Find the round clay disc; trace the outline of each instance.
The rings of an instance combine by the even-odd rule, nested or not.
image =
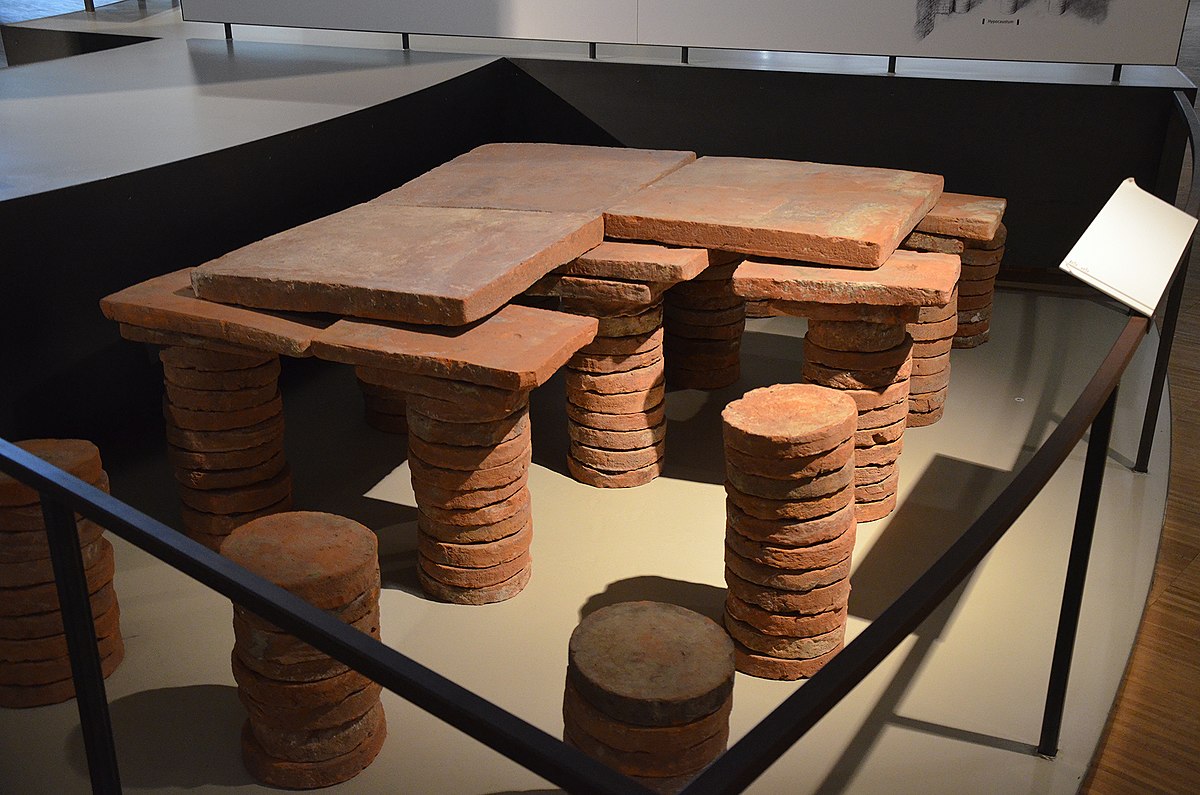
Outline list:
[[[732,698],[728,698],[716,711],[695,721],[676,726],[654,727],[636,726],[613,719],[593,706],[577,692],[567,678],[564,697],[564,717],[569,716],[586,734],[612,748],[620,750],[670,754],[693,747],[728,727],[728,722],[732,707]]]
[[[569,420],[583,426],[602,431],[638,431],[661,424],[665,419],[665,403],[661,402],[655,406],[644,410],[625,413],[609,413],[584,410],[567,401],[566,412]]]
[[[475,588],[449,585],[428,576],[422,567],[417,569],[418,580],[425,593],[436,599],[454,604],[481,605],[501,602],[514,597],[521,592],[528,583],[531,576],[531,564],[519,571],[507,580],[495,585]]]
[[[472,446],[494,446],[512,440],[529,432],[529,416],[527,407],[522,411],[517,411],[499,420],[474,423],[447,423],[415,413],[408,417],[411,434],[427,442],[433,444],[446,444]]]
[[[225,353],[203,349],[178,346],[170,346],[159,351],[159,359],[164,365],[176,368],[184,368],[205,371],[225,371],[254,368],[265,364],[276,356],[248,351],[244,354]]]
[[[813,570],[838,564],[853,552],[856,536],[856,529],[853,523],[845,533],[832,539],[805,546],[788,547],[757,542],[746,538],[734,530],[727,529],[726,544],[742,558],[759,564],[792,570]]]
[[[664,467],[664,462],[662,458],[647,466],[622,472],[609,472],[593,468],[568,456],[568,471],[576,481],[597,488],[632,488],[651,482],[661,475]]]
[[[75,439],[31,439],[15,443],[23,450],[62,470],[88,483],[97,483],[102,473],[102,464],[98,448],[90,441]],[[6,473],[0,472],[0,506],[12,507],[37,504],[40,500],[38,491],[25,485]]]
[[[851,588],[849,580],[844,578],[825,585],[802,591],[791,591],[753,583],[740,577],[728,568],[725,572],[725,579],[729,587],[729,592],[743,601],[777,614],[816,614],[838,609],[847,604]]]
[[[783,546],[805,546],[833,540],[852,528],[854,524],[853,506],[848,504],[830,514],[814,518],[794,520],[763,520],[745,513],[734,502],[726,500],[727,528],[752,541]]]
[[[953,348],[957,349],[972,348],[977,347],[989,341],[990,335],[990,328],[976,335],[960,337],[956,336],[953,339]]]
[[[288,731],[257,722],[247,721],[250,729],[265,752],[271,757],[298,762],[321,762],[350,752],[375,733],[385,724],[385,718],[382,703],[376,703],[368,712],[339,726],[309,731]]]
[[[821,656],[842,645],[845,633],[845,625],[840,623],[833,629],[825,633],[811,637],[794,637],[762,633],[752,626],[733,617],[727,611],[724,616],[725,625],[734,641],[755,652],[769,656],[787,659],[810,659]]]
[[[689,389],[709,391],[723,389],[737,383],[741,376],[740,363],[727,367],[721,368],[689,369],[685,367],[668,365],[665,370],[667,383],[672,389]]]
[[[611,718],[642,726],[670,726],[692,722],[716,711],[730,695],[733,682],[732,646],[726,633],[710,619],[675,605],[652,602],[626,602],[603,608],[586,617],[572,633],[568,650],[568,675],[581,696]]]
[[[840,392],[808,384],[783,384],[754,390],[727,405],[722,413],[724,441],[726,445],[753,455],[793,457],[813,454],[831,450],[850,437],[856,426],[857,412],[853,401]]]
[[[792,637],[810,637],[822,634],[844,625],[847,619],[847,607],[844,605],[839,608],[813,614],[789,613],[778,613],[766,610],[739,598],[731,592],[726,599],[726,612],[735,618],[753,627],[758,631],[765,634]]]
[[[379,581],[377,536],[363,525],[341,516],[316,512],[289,512],[256,519],[234,530],[220,548],[222,555],[323,609],[341,607]]]
[[[876,521],[889,515],[897,505],[897,495],[893,493],[888,497],[879,501],[869,502],[860,502],[855,505],[856,517],[859,522],[867,522]]]
[[[803,479],[838,470],[848,462],[853,454],[854,444],[849,439],[831,450],[807,456],[787,458],[757,456],[745,453],[735,448],[726,447],[725,454],[727,465],[734,467],[747,474],[780,479]]]
[[[816,658],[805,660],[783,659],[757,653],[740,644],[735,643],[735,663],[738,671],[747,675],[759,678],[787,681],[810,678],[814,675],[841,650],[840,646]]]
[[[248,724],[242,730],[242,756],[247,771],[257,780],[270,786],[292,789],[313,789],[327,787],[352,779],[373,762],[383,745],[386,735],[386,722],[381,722],[375,732],[368,735],[361,744],[347,753],[317,762],[280,760],[270,756],[255,737]]]

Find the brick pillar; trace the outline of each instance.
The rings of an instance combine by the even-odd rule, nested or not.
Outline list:
[[[169,457],[178,483],[184,528],[189,536],[215,550],[233,528],[253,519],[292,508],[292,479],[283,448],[284,422],[278,384],[280,365],[277,355],[250,352],[235,354],[173,345],[160,351],[166,391],[164,405]]]

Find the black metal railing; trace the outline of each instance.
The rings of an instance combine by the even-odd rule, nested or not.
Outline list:
[[[1182,304],[1185,286],[1193,245],[1189,242],[1174,273],[1162,309],[1155,314],[1162,317],[1159,342],[1138,452],[1134,469],[1139,472],[1147,472],[1153,444],[1179,314]],[[1197,163],[1195,142],[1200,141],[1200,122],[1190,100],[1183,91],[1174,91],[1174,97],[1177,111],[1187,127],[1187,134],[1192,155],[1191,178],[1183,210],[1193,216],[1200,214],[1200,168]]]
[[[588,757],[541,730],[103,492],[0,439],[0,469],[40,492],[64,623],[93,790],[98,793],[120,792],[120,777],[77,534],[75,513],[94,521],[125,540],[317,648],[524,767],[572,793],[647,793],[641,785]],[[833,659],[690,784],[686,794],[740,792],[768,768],[855,687],[967,577],[1020,516],[1091,428],[1039,748],[1046,757],[1056,753],[1067,681],[1119,382],[1152,321],[1132,316],[1082,394],[1052,434],[991,505],[917,581]],[[1176,96],[1187,121],[1193,153],[1200,128],[1186,97]],[[1200,198],[1195,173],[1188,209]],[[1174,278],[1181,285],[1186,259]]]

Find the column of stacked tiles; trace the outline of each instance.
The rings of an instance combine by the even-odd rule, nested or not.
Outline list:
[[[253,352],[235,353],[174,346],[162,349],[159,354],[163,367],[166,394],[164,405],[168,450],[182,503],[183,526],[188,535],[215,550],[238,525],[258,517],[291,509],[292,479],[283,448],[284,422],[278,384],[280,365],[278,355]]]
[[[652,602],[626,602],[602,608],[586,617],[571,634],[563,711],[564,741],[658,793],[676,793],[724,751],[728,742],[734,673],[733,647],[728,637],[714,621],[675,605]]]
[[[855,402],[845,392],[807,384],[789,384],[757,389],[730,403],[722,413],[727,473],[726,581],[729,587],[724,618],[726,628],[735,642],[736,669],[751,676],[790,681],[811,676],[842,648],[846,623],[851,559],[856,535],[855,498],[855,430],[858,414]]]
[[[804,343],[805,362],[802,371],[806,381],[845,392],[855,403],[859,417],[855,437],[855,484],[857,495],[855,511],[859,521],[873,521],[887,516],[895,507],[899,475],[898,460],[903,448],[903,437],[908,411],[913,342],[903,321],[897,322],[885,310],[871,315],[871,320],[820,320],[810,317]]]
[[[364,419],[369,426],[383,432],[402,435],[407,433],[406,404],[403,392],[380,384],[373,384],[364,380],[359,374],[358,383],[364,402]]]
[[[0,707],[24,708],[64,702],[75,694],[56,584],[38,492],[27,487],[6,474],[0,473]],[[120,613],[113,585],[114,552],[101,527],[88,520],[78,521],[79,540],[103,674],[108,677],[125,657],[119,622]],[[19,447],[107,493],[108,483],[97,448],[90,442],[79,440],[36,439],[18,443]]]
[[[1007,231],[1002,221],[1007,205],[1006,199],[953,193],[944,193],[939,201],[917,226],[914,234],[904,243],[904,247],[916,250],[956,253],[961,257],[961,271],[958,286],[957,325],[953,348],[973,348],[989,341],[995,281],[1004,255]]]
[[[641,288],[638,299],[618,295],[584,297],[580,292],[560,300],[561,311],[598,318],[598,335],[569,359],[565,372],[569,437],[568,470],[577,481],[597,487],[618,488],[638,486],[656,479],[662,471],[666,432],[663,333],[663,289],[629,283],[628,288]],[[589,280],[578,277],[562,277],[582,286]]]
[[[674,286],[665,294],[665,346],[667,383],[673,388],[710,390],[723,388],[736,382],[740,376],[740,346],[746,318],[746,301],[734,293],[731,278],[741,259],[741,255],[712,251],[714,263],[693,279]]]
[[[512,391],[473,383],[405,374],[369,367],[359,367],[360,378],[405,391],[409,432],[408,458],[418,510],[418,577],[424,592],[440,600],[462,604],[486,604],[510,599],[522,590],[531,576],[532,510],[527,480],[532,453],[527,391]]]
[[[942,306],[921,307],[916,321],[908,325],[908,331],[913,340],[913,364],[910,379],[909,411],[907,422],[908,427],[922,427],[934,424],[943,416],[945,403],[948,396],[951,371],[950,354],[958,327],[958,289],[956,285],[951,301]],[[902,244],[902,248],[913,251],[961,256],[964,250],[963,241],[913,231]]]
[[[917,321],[921,307],[949,304],[959,275],[959,258],[943,254],[896,251],[873,270],[828,267],[747,259],[739,268],[734,280],[737,291],[748,298],[771,298],[777,311],[808,319],[803,374],[808,381],[842,391],[854,400],[859,416],[855,440],[857,521],[873,521],[886,517],[897,505],[898,467],[908,412],[913,343],[906,326]]]
[[[1008,233],[1002,224],[1000,230],[992,240],[982,241],[964,240],[966,248],[961,256],[962,270],[959,285],[958,312],[958,327],[953,344],[954,348],[973,348],[989,341],[994,295],[994,286],[1004,254],[1004,241]]]
[[[231,659],[239,697],[248,714],[240,738],[245,767],[257,781],[275,787],[306,789],[329,786],[353,778],[375,759],[387,735],[379,685],[239,606],[235,605],[233,621],[235,644]],[[380,580],[376,537],[370,530],[348,519],[325,513],[288,512],[254,520],[234,530],[220,547],[222,555],[378,640]]]
[[[957,325],[957,288],[953,299],[943,307],[922,307],[919,311],[917,321],[908,325],[908,331],[912,340],[912,367],[909,384],[907,427],[922,427],[934,424],[942,417],[949,390],[951,370],[950,354]]]

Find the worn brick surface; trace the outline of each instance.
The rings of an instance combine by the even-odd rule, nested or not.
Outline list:
[[[1008,203],[1005,199],[947,192],[942,194],[938,201],[916,227],[917,231],[980,241],[991,241],[997,234]]]
[[[440,207],[530,210],[559,213],[597,213],[695,159],[693,152],[537,143],[497,143],[480,146],[379,197],[375,203]]]
[[[198,296],[209,300],[270,309],[328,313],[422,324],[465,325],[494,311],[545,274],[596,246],[602,239],[602,222],[597,215],[401,206],[367,203],[293,228],[224,255],[192,270],[192,286]]]
[[[632,198],[605,210],[605,230],[609,237],[652,241],[872,269],[882,264],[937,201],[944,183],[940,176],[893,170],[778,160],[706,156],[649,186]]]

